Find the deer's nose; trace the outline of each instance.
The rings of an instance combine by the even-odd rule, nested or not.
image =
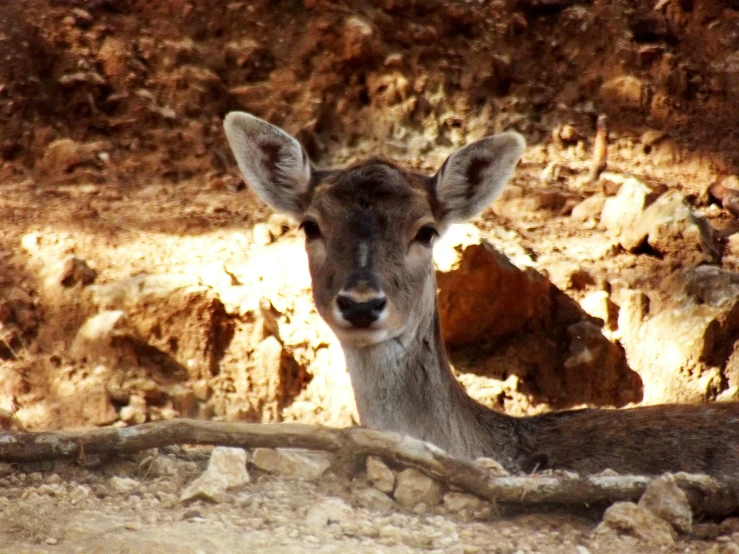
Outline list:
[[[385,296],[380,296],[370,299],[365,299],[358,301],[345,294],[340,294],[336,300],[337,306],[343,318],[357,328],[366,328],[379,319],[387,304]]]

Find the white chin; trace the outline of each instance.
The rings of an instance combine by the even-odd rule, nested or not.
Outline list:
[[[349,345],[356,348],[362,348],[380,343],[392,338],[393,335],[390,330],[381,328],[377,329],[367,328],[363,329],[349,328],[339,328],[334,330],[334,332],[341,343]]]

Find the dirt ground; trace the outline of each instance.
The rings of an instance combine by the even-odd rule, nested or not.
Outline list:
[[[532,268],[599,321],[598,336],[607,339],[605,370],[569,363],[580,339],[560,327],[550,332],[524,325],[518,333],[457,348],[451,354],[460,379],[478,400],[516,416],[572,406],[736,399],[739,385],[739,301],[739,221],[728,200],[707,191],[717,181],[739,191],[739,81],[739,5],[716,0],[562,1],[293,0],[237,2],[105,0],[28,0],[0,5],[0,390],[0,427],[33,430],[133,424],[180,416],[249,421],[298,421],[343,426],[357,421],[339,346],[311,306],[309,277],[298,231],[264,207],[239,177],[221,129],[223,115],[234,108],[252,112],[296,134],[318,166],[337,166],[379,155],[431,174],[454,149],[492,132],[515,128],[530,144],[508,191],[474,223],[479,233],[520,268]],[[626,551],[592,538],[600,513],[497,514],[469,522],[449,513],[411,514],[394,505],[378,510],[357,505],[356,485],[337,477],[299,482],[262,474],[223,503],[180,504],[179,490],[203,468],[206,455],[198,449],[157,454],[170,469],[147,473],[138,459],[94,469],[63,465],[3,469],[0,482],[0,551],[89,552],[338,551],[591,552]],[[675,190],[711,230],[711,249],[698,251],[683,237],[666,249],[644,242],[630,249],[600,210],[634,176],[654,198]],[[357,507],[350,523],[312,531],[303,522],[308,504],[334,495]],[[675,552],[738,552],[739,539],[727,530],[679,537]],[[706,298],[683,311],[672,305],[707,266],[729,299],[710,301],[710,285],[695,285]],[[607,115],[607,168],[598,179],[590,178],[597,122]],[[115,475],[136,480],[125,492],[109,484]],[[637,540],[628,551],[654,551]]]

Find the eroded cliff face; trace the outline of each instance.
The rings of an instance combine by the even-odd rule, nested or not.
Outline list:
[[[357,419],[339,346],[313,309],[301,239],[291,223],[268,213],[240,178],[220,127],[223,115],[231,109],[249,110],[297,135],[317,165],[333,166],[381,155],[418,171],[433,172],[454,149],[487,134],[512,127],[525,135],[530,146],[509,188],[473,227],[447,241],[438,274],[445,335],[462,383],[483,403],[518,414],[576,405],[726,399],[736,396],[739,372],[736,272],[739,268],[739,228],[728,193],[705,192],[719,178],[729,191],[739,189],[729,176],[739,171],[736,125],[739,108],[739,10],[722,2],[516,2],[431,2],[396,0],[369,2],[159,2],[6,2],[0,12],[0,191],[0,409],[10,425],[43,428],[142,422],[180,415],[254,421],[296,420],[344,425]],[[596,120],[608,117],[606,171],[592,175]]]

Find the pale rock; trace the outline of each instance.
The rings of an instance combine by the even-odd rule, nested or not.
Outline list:
[[[598,219],[603,209],[606,200],[604,196],[597,194],[585,199],[574,206],[571,211],[570,217],[577,221],[585,221]]]
[[[292,220],[287,216],[283,214],[277,214],[275,213],[270,216],[267,222],[268,229],[272,237],[281,237],[292,225]]]
[[[680,260],[684,266],[694,267],[705,262],[713,262],[719,259],[719,250],[713,230],[707,220],[693,211],[679,192],[672,190],[662,195],[646,209],[632,230],[632,242],[624,243],[624,234],[620,235],[622,244],[627,249],[635,248],[646,238],[650,246],[665,257],[672,257]]]
[[[627,178],[621,185],[616,195],[605,200],[600,216],[600,223],[608,230],[620,237],[622,246],[628,250],[637,247],[643,240],[645,236],[635,236],[632,230],[640,219],[645,209],[654,196],[653,190],[640,181],[634,178]]]
[[[414,469],[407,469],[398,474],[394,497],[401,505],[408,509],[412,509],[417,505],[421,503],[425,504],[430,507],[438,505],[442,498],[442,490],[440,484],[433,479],[425,475]]]
[[[355,491],[353,494],[356,501],[359,505],[368,509],[373,512],[385,513],[391,510],[394,504],[393,500],[386,494],[375,488],[366,488]]]
[[[604,82],[600,88],[600,96],[606,104],[616,107],[620,107],[624,109],[637,109],[641,107],[647,99],[647,88],[644,81],[633,75],[620,75]]]
[[[364,58],[372,54],[375,47],[375,33],[371,23],[365,19],[358,16],[354,15],[347,18],[344,23],[343,36],[344,47],[343,48],[342,59],[347,60],[356,60]]]
[[[68,138],[62,138],[52,142],[46,147],[43,158],[39,162],[40,169],[48,174],[62,174],[70,171],[80,164],[95,162],[97,152],[110,150],[110,144],[103,142],[81,143]],[[62,85],[74,86],[91,82],[95,84],[102,84],[106,82],[95,72],[83,73],[67,74],[59,79]]]
[[[268,225],[264,223],[258,223],[253,226],[252,232],[252,237],[254,242],[259,245],[264,246],[268,245],[273,242],[273,238]]]
[[[655,308],[640,291],[621,291],[619,299],[619,338],[627,354],[630,366],[640,374],[644,386],[643,401],[648,404],[672,402],[700,402],[709,399],[713,391],[721,390],[724,380],[733,386],[731,354],[727,352],[727,359],[712,363],[710,353],[716,351],[716,345],[733,343],[739,332],[739,275],[715,266],[705,265],[694,269],[676,272],[662,284],[665,294],[665,301]]]
[[[611,398],[616,397],[618,389],[638,390],[641,381],[638,375],[629,368],[624,351],[620,346],[610,341],[604,336],[600,327],[589,321],[581,321],[567,327],[568,347],[568,354],[564,361],[564,387],[568,393],[578,398],[592,398],[599,390],[611,391]],[[602,376],[602,380],[596,383],[591,380],[583,379],[582,375],[592,375],[597,374]]]
[[[173,274],[139,275],[108,284],[95,284],[87,287],[91,300],[100,311],[124,312],[130,332],[122,329],[126,340],[118,340],[109,353],[116,362],[115,367],[130,365],[134,367],[144,367],[155,375],[158,381],[170,384],[189,378],[193,380],[212,377],[212,371],[222,363],[222,352],[217,345],[218,337],[227,336],[233,325],[219,296],[195,274]]]
[[[454,491],[450,491],[443,496],[443,505],[449,510],[453,512],[460,512],[464,510],[469,513],[473,513],[480,510],[483,506],[483,501],[479,498],[473,495]]]
[[[678,532],[689,533],[692,526],[692,511],[685,492],[679,488],[673,475],[667,474],[653,480],[649,485],[639,501],[639,505],[647,509],[672,525]]]
[[[140,482],[134,479],[126,477],[112,476],[109,482],[112,489],[117,492],[123,494],[129,494],[137,490],[140,486]]]
[[[330,454],[323,452],[288,450],[283,449],[257,448],[254,452],[251,463],[260,469],[272,473],[289,477],[313,480],[322,476],[325,471],[331,467],[332,461]]]
[[[611,531],[624,535],[629,535],[655,548],[668,547],[674,546],[674,532],[670,524],[643,507],[631,502],[617,502],[608,508],[604,514],[602,522],[596,529],[596,533],[604,533]]]
[[[395,485],[395,474],[380,458],[373,456],[368,456],[366,461],[367,475],[369,482],[377,489],[385,493],[392,493]]]
[[[612,301],[608,292],[603,290],[597,290],[586,294],[579,303],[583,310],[592,316],[603,320],[607,328],[612,330],[617,328],[618,324],[618,315],[619,313],[618,306]]]
[[[77,485],[70,490],[68,498],[72,504],[77,504],[88,498],[89,498],[91,490],[90,487],[83,485]]]
[[[354,517],[354,510],[341,499],[334,497],[328,497],[314,504],[308,508],[306,519],[306,524],[316,527],[324,527],[331,524],[340,524],[349,523]]]
[[[88,265],[86,261],[75,256],[71,255],[64,259],[59,269],[57,277],[57,282],[65,287],[69,287],[78,284],[87,285],[93,283],[98,273]]]
[[[130,425],[136,425],[145,423],[147,419],[147,405],[145,399],[139,395],[132,395],[129,399],[128,405],[124,406],[120,409],[119,416],[122,421]]]
[[[221,500],[225,491],[231,488],[240,486],[249,482],[249,475],[246,468],[247,454],[242,448],[216,447],[213,451],[206,471],[185,488],[181,495],[181,500],[184,502],[196,499],[201,499],[216,502]]]

